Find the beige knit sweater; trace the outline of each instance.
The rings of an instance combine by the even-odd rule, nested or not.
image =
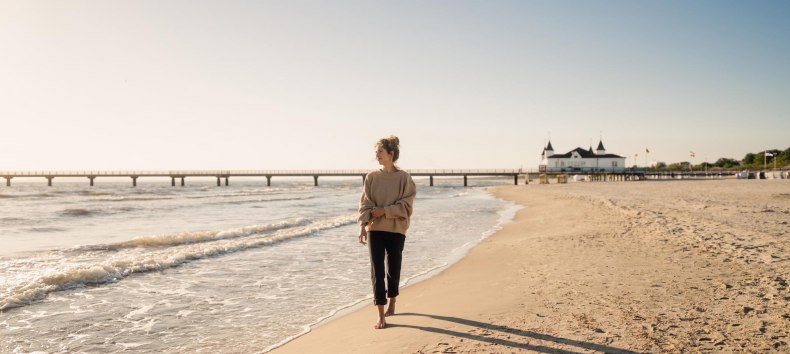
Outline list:
[[[405,235],[408,228],[413,209],[413,202],[416,195],[416,187],[411,177],[407,172],[400,170],[388,173],[379,170],[371,172],[366,176],[360,200],[358,221],[361,227],[360,235],[367,235],[367,231],[387,231]],[[385,215],[374,219],[371,214],[372,209],[384,207]]]

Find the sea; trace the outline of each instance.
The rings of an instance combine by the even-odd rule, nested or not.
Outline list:
[[[352,309],[369,306],[374,321],[368,249],[357,241],[356,212],[362,186],[361,178],[322,178],[316,188],[312,179],[274,178],[269,188],[264,180],[230,179],[230,185],[218,187],[213,179],[188,178],[185,186],[172,187],[169,180],[139,180],[135,188],[126,180],[98,179],[92,188],[86,180],[54,179],[51,187],[43,181],[13,180],[12,187],[0,186],[0,353],[151,353],[263,353],[271,350]],[[488,186],[508,184],[508,180],[471,180],[468,188],[458,179],[435,179],[435,187],[428,186],[427,180],[416,178],[418,192],[404,250],[401,287],[430,277],[461,258],[469,249],[513,218],[519,206],[496,199],[484,189]]]

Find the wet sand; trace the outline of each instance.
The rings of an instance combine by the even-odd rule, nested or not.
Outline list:
[[[491,191],[500,198],[525,205],[510,224],[472,249],[465,258],[433,278],[402,289],[398,302],[398,315],[389,318],[386,330],[374,330],[375,308],[371,305],[330,322],[272,352],[275,353],[440,353],[605,352],[790,351],[790,293],[787,282],[790,277],[790,180],[719,180],[715,181],[680,181],[604,182],[496,187]]]

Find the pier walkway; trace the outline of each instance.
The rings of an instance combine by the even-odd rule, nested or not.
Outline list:
[[[171,170],[169,171],[0,171],[0,177],[6,178],[6,186],[11,186],[11,180],[15,178],[46,178],[48,186],[52,186],[52,181],[57,177],[79,177],[89,179],[90,186],[94,186],[94,180],[99,177],[124,177],[132,179],[132,186],[137,186],[137,179],[141,177],[163,177],[171,179],[171,186],[176,186],[176,179],[180,180],[180,186],[185,186],[185,178],[190,177],[216,177],[217,186],[221,186],[224,178],[224,185],[228,186],[230,177],[265,177],[267,181],[267,186],[271,186],[272,177],[313,177],[315,186],[318,186],[318,177],[349,177],[358,176],[363,179],[370,170]],[[509,177],[513,177],[514,184],[518,185],[519,175],[524,175],[520,170],[510,169],[491,169],[487,170],[461,169],[455,170],[451,169],[443,170],[405,170],[413,176],[429,176],[430,186],[434,186],[434,177],[456,176],[463,177],[464,186],[468,185],[468,176]]]
[[[7,186],[11,187],[11,180],[15,178],[46,178],[49,186],[56,177],[72,177],[87,178],[92,187],[96,178],[122,177],[131,178],[133,187],[137,187],[137,179],[141,177],[162,177],[171,179],[171,186],[176,186],[176,179],[184,187],[186,177],[214,177],[218,186],[228,186],[230,177],[266,177],[267,186],[271,186],[273,177],[312,177],[317,187],[319,177],[360,177],[363,181],[369,170],[170,170],[168,171],[0,171],[0,177],[5,178]],[[662,172],[650,171],[643,168],[634,168],[616,172],[565,171],[543,172],[536,170],[508,169],[421,169],[405,170],[415,177],[429,177],[430,186],[434,186],[434,177],[463,177],[463,185],[468,187],[468,177],[512,177],[514,185],[518,185],[521,178],[525,185],[534,179],[547,182],[550,179],[567,181],[571,176],[584,176],[583,181],[626,181],[731,178],[745,172],[732,170],[724,171],[690,171]],[[790,177],[790,169],[771,170],[784,178]]]

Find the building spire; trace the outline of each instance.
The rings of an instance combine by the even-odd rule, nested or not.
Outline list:
[[[606,153],[606,151],[601,139],[599,142],[598,146],[596,150],[596,154],[601,155],[605,155]]]
[[[554,155],[554,150],[549,139],[547,144],[543,151],[543,152],[542,156],[546,157],[546,158],[551,156]]]

